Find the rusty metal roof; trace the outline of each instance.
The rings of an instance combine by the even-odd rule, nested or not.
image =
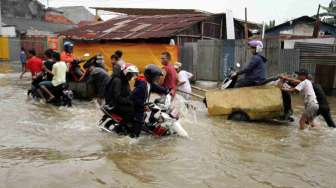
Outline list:
[[[111,7],[89,7],[96,10],[100,10],[112,12],[125,14],[130,15],[167,15],[186,14],[198,14],[202,13],[211,15],[212,13],[200,10],[192,9],[172,9],[152,8],[129,8]]]
[[[124,40],[158,38],[162,38],[171,37],[175,35],[179,32],[186,29],[192,25],[208,18],[209,16],[205,14],[180,14],[176,15],[162,15],[142,16],[136,15],[122,16],[114,18],[104,22],[100,22],[95,24],[87,25],[82,27],[61,32],[60,34],[73,39],[94,40]]]

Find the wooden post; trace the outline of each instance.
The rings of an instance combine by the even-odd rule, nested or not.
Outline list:
[[[1,12],[1,0],[0,1],[0,37],[2,34],[2,20],[1,17],[2,19],[1,15],[2,17]]]
[[[248,37],[248,30],[247,15],[247,8],[245,8],[245,21],[244,28],[245,38],[247,41]]]
[[[203,40],[204,32],[204,22],[202,20],[201,25],[201,40]]]
[[[223,19],[221,19],[220,30],[220,35],[219,39],[222,39],[223,37],[223,24],[224,16],[220,17]]]
[[[244,29],[245,39],[246,41],[244,47],[245,45],[244,56],[244,64],[247,60],[248,50],[247,39],[248,41],[248,32],[247,17],[247,8],[245,8],[245,20]]]
[[[320,25],[320,18],[319,14],[320,16],[320,10],[321,6],[320,3],[318,9],[317,13],[316,20],[313,33],[313,38],[317,38],[319,37]]]

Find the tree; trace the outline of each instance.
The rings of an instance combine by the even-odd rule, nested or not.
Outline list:
[[[265,24],[265,28],[266,30],[274,27],[275,25],[275,20],[270,20],[268,24]]]

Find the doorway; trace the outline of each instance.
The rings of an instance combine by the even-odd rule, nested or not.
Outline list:
[[[315,82],[321,85],[327,95],[332,95],[333,93],[334,84],[335,78],[336,69],[336,65],[324,65],[318,64],[316,65]]]

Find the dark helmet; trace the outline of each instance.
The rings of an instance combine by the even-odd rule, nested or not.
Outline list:
[[[72,42],[68,41],[64,42],[64,51],[68,53],[72,53],[74,44]]]
[[[144,75],[147,81],[151,83],[155,81],[157,77],[163,76],[163,74],[160,68],[153,64],[151,64],[147,66],[146,67],[144,71]]]

